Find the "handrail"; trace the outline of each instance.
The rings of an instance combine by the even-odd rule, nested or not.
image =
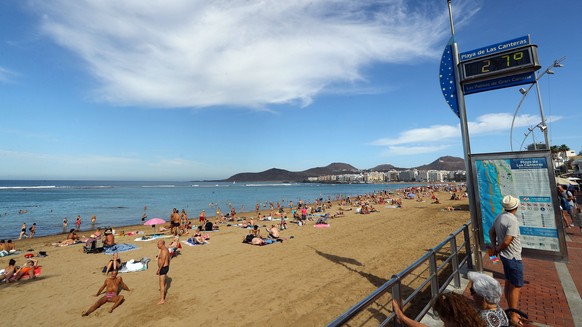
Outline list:
[[[460,267],[466,264],[472,269],[471,241],[469,228],[472,222],[469,222],[455,232],[451,234],[443,241],[436,246],[429,250],[422,256],[382,285],[370,294],[343,313],[327,325],[329,327],[334,327],[343,325],[349,321],[382,296],[391,290],[393,299],[405,306],[410,302],[430,283],[431,295],[431,299],[443,291],[453,279],[455,287],[460,287]],[[429,263],[429,276],[416,288],[412,292],[406,299],[402,299],[401,281],[412,273],[416,269],[428,261]],[[438,267],[436,264],[436,253],[443,249],[448,244],[450,244],[451,253]],[[452,273],[448,276],[443,284],[439,286],[438,273],[448,267],[452,267]],[[430,300],[422,309],[416,318],[417,320],[422,318],[430,309],[431,305]],[[390,322],[394,322],[395,313],[390,313],[386,319],[379,324],[381,326],[387,326]],[[466,256],[459,262],[458,250],[464,247]],[[463,232],[464,240],[457,248],[456,237]]]

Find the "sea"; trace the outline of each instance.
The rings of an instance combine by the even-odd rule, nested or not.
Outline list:
[[[344,196],[353,196],[382,191],[393,191],[419,184],[327,184],[305,183],[184,182],[112,181],[28,180],[1,180],[0,185],[0,239],[17,239],[23,222],[29,227],[36,222],[36,236],[55,235],[63,232],[63,218],[68,217],[68,229],[74,228],[76,217],[81,216],[81,231],[91,230],[97,227],[117,227],[141,224],[144,211],[149,218],[161,218],[168,221],[173,208],[186,211],[190,219],[198,217],[201,210],[206,210],[208,216],[214,216],[217,208],[223,213],[228,213],[233,206],[237,212],[254,212],[256,204],[260,204],[262,210],[269,208],[269,203],[279,203],[287,208],[292,200],[295,206],[299,200],[312,204],[317,199],[332,200]],[[91,225],[91,215],[96,215],[96,225]]]

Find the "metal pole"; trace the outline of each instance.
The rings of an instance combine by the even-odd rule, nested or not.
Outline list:
[[[482,260],[482,252],[480,238],[480,228],[481,224],[478,223],[476,212],[476,202],[475,198],[476,194],[472,181],[473,175],[472,167],[470,159],[471,150],[470,149],[470,143],[466,113],[466,109],[464,95],[460,81],[459,64],[459,53],[457,44],[455,41],[452,45],[452,52],[453,66],[455,73],[458,106],[462,139],[463,145],[465,166],[467,175],[466,180],[470,214],[471,220],[472,221],[474,237],[476,248],[475,262],[477,271],[482,271],[483,267]],[[451,30],[454,38],[454,28],[452,14],[451,0],[448,0],[449,16],[450,18]]]
[[[549,150],[550,148],[547,130],[547,128],[545,116],[542,102],[540,90],[537,76],[537,72],[536,75],[535,82],[537,94],[539,104],[541,120],[541,123],[543,127],[544,139],[545,137],[546,150]],[[534,145],[535,143],[535,138],[534,140]]]
[[[544,133],[547,149],[549,149],[549,142],[546,122],[542,104],[541,96],[538,81],[542,76],[549,72],[552,67],[562,67],[561,61],[565,61],[566,57],[562,57],[557,59],[548,67],[540,74],[535,73],[535,82],[538,98],[540,108],[540,112],[542,123],[545,128]],[[512,134],[513,129],[516,116],[525,98],[533,86],[533,84],[531,84],[528,89],[524,92],[520,101],[514,113],[510,130],[510,145],[511,151],[513,151]]]
[[[452,5],[451,0],[447,0],[448,4],[449,18],[451,31],[451,35],[453,36],[455,35],[453,19],[452,12]]]
[[[535,127],[532,127],[531,132],[532,130],[532,138],[534,146],[534,150],[537,150],[537,145],[535,139],[535,132],[534,134]]]
[[[533,84],[531,84],[528,89],[524,92],[523,91],[522,97],[514,113],[511,125],[510,132],[510,148],[513,153],[513,151],[512,134],[515,120],[518,112],[521,106],[527,95],[533,86]],[[521,145],[520,147],[520,152],[521,150]]]

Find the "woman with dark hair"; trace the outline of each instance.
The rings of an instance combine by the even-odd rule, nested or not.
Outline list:
[[[443,322],[445,327],[486,327],[484,322],[474,308],[464,296],[454,293],[444,293],[437,296],[433,305],[433,311]],[[406,326],[413,327],[426,327],[428,326],[409,318],[403,313],[398,304],[397,301],[393,300],[393,305],[394,311],[399,321]]]
[[[510,324],[509,320],[505,312],[500,308],[499,303],[503,294],[503,290],[499,282],[492,277],[481,273],[469,271],[468,274],[470,292],[474,300],[480,309],[479,314],[486,324],[487,327],[492,327],[509,326]]]
[[[122,263],[117,252],[116,251],[113,255],[112,259],[110,260],[109,261],[106,267],[105,273],[106,275],[114,271],[118,271],[121,269]]]

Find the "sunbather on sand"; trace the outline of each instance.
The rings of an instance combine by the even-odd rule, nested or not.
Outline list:
[[[195,244],[204,244],[204,240],[202,236],[198,231],[197,233],[195,233],[193,237],[188,240],[190,243]]]
[[[129,287],[123,282],[122,278],[117,276],[117,271],[113,271],[110,277],[106,279],[104,283],[100,288],[95,296],[99,296],[104,289],[106,289],[105,295],[101,297],[98,301],[85,312],[82,313],[82,316],[87,316],[94,311],[107,302],[112,302],[114,303],[113,307],[109,310],[110,313],[124,301],[124,296],[119,294],[119,287],[127,291],[130,291]]]
[[[105,274],[107,274],[111,272],[118,271],[120,268],[121,270],[121,260],[117,252],[116,251],[113,255],[113,258],[110,260],[109,261],[106,268]]]
[[[254,245],[261,245],[265,244],[265,243],[264,239],[263,239],[259,237],[256,237],[252,239],[251,244]]]
[[[319,225],[323,224],[327,225],[328,224],[329,214],[326,214],[326,215],[319,217],[315,224],[315,225]]]
[[[28,259],[24,265],[20,268],[18,269],[14,275],[14,279],[16,280],[20,280],[24,275],[28,274],[31,279],[37,278],[34,274],[34,270],[38,267],[38,260],[34,259]]]
[[[172,242],[168,247],[168,248],[171,258],[175,257],[178,253],[179,249],[181,248],[180,241],[178,236],[175,236]]]
[[[9,281],[15,273],[16,272],[16,268],[15,263],[17,262],[13,259],[10,259],[9,264],[5,269],[3,273],[1,274],[0,275],[0,281],[4,280],[4,278],[6,282],[10,282]]]
[[[53,245],[64,246],[70,245],[79,242],[79,236],[76,234],[75,229],[71,229],[66,239],[58,243],[53,244]]]
[[[253,230],[249,231],[251,232],[249,233],[253,235],[253,237],[261,237],[259,227],[259,225],[254,225]]]
[[[269,235],[270,238],[275,239],[279,239],[280,237],[279,231],[276,225],[272,225],[270,229],[267,229],[267,231]]]
[[[115,238],[111,229],[108,228],[105,232],[105,238],[103,244],[104,242],[104,247],[113,247],[111,246],[115,245]]]

